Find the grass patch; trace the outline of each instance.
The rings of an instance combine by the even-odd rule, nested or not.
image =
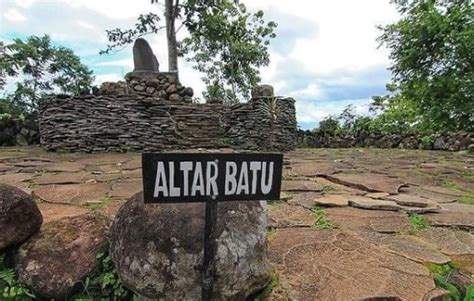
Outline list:
[[[327,185],[325,185],[321,191],[320,193],[323,195],[326,195],[331,193],[332,192],[338,191],[337,190],[337,189],[331,186]]]
[[[104,196],[97,200],[97,201],[89,202],[83,206],[93,211],[102,208],[106,206],[112,202],[112,198],[108,196]]]
[[[276,233],[277,229],[272,227],[271,227],[267,229],[267,239],[269,239]]]
[[[11,301],[21,300],[22,301],[26,301],[35,299],[35,295],[30,291],[26,288],[21,285],[18,280],[14,270],[10,268],[5,265],[5,254],[0,254],[0,300]]]
[[[464,170],[460,172],[461,177],[467,180],[474,181],[474,172],[472,172],[468,170]]]
[[[474,205],[474,193],[469,193],[471,194],[462,196],[460,200],[458,201],[461,203],[465,204]]]
[[[88,275],[82,285],[83,287],[81,292],[72,297],[72,300],[112,300],[116,301],[121,300],[138,300],[133,292],[124,287],[118,275],[114,265],[108,252],[100,253],[95,257],[99,264],[99,268]]]
[[[453,266],[451,263],[443,264],[437,264],[428,262],[426,265],[429,271],[433,274],[446,275],[455,268]]]
[[[272,270],[271,275],[270,281],[268,285],[260,292],[255,296],[251,299],[255,301],[260,301],[267,300],[269,297],[273,289],[279,285],[279,280],[278,276],[274,270]]]
[[[446,181],[444,182],[443,182],[442,186],[449,189],[457,190],[461,190],[463,188],[458,184],[454,182]]]
[[[328,220],[326,215],[323,209],[321,208],[315,208],[311,210],[316,219],[315,223],[313,225],[314,228],[319,229],[333,229],[334,227],[334,225]]]
[[[429,228],[431,226],[431,222],[425,217],[414,213],[408,216],[409,221],[412,225],[414,229],[414,230],[418,231]]]

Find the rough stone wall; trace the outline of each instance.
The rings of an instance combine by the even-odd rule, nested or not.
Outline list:
[[[285,151],[294,149],[297,136],[297,127],[295,115],[295,100],[290,98],[262,97],[254,99],[247,103],[235,105],[225,112],[224,116],[225,124],[224,129],[226,138],[232,145],[239,146],[244,149],[257,150],[270,150],[275,149]]]
[[[296,148],[296,124],[294,100],[290,98],[267,98],[253,99],[247,103],[226,108],[222,103],[216,102],[204,104],[193,103],[191,99],[192,89],[183,87],[167,73],[156,79],[135,79],[128,77],[127,82],[109,83],[102,86],[99,95],[89,95],[73,97],[67,96],[57,96],[50,98],[40,105],[40,116],[39,120],[42,145],[52,151],[73,151],[92,152],[115,151],[155,151],[192,148],[212,148],[231,147],[245,150],[286,151]],[[155,87],[153,93],[147,88]],[[147,89],[151,95],[146,94]]]
[[[18,145],[22,146],[38,144],[40,139],[36,113],[23,118],[15,117],[9,117],[5,116],[0,118],[0,146],[14,146]]]
[[[379,135],[375,134],[361,133],[357,135],[349,135],[312,133],[311,131],[300,131],[298,133],[298,146],[316,148],[337,148],[360,147],[395,148],[414,149],[437,150],[453,151],[474,150],[474,133],[469,133],[464,131],[454,132],[447,132],[433,135],[413,134],[393,134]]]

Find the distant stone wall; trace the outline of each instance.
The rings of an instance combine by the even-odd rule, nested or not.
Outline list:
[[[38,144],[40,140],[36,114],[32,114],[22,118],[16,117],[12,117],[4,116],[0,117],[0,146],[15,146],[17,145],[22,146]]]
[[[474,151],[474,133],[469,133],[464,131],[454,132],[447,132],[440,134],[433,135],[413,134],[393,134],[379,135],[371,133],[360,133],[357,135],[346,135],[323,133],[314,133],[310,131],[306,131],[298,130],[298,146],[302,147],[319,148],[338,148],[361,147],[394,148],[415,149],[436,150],[455,151],[468,150]]]
[[[49,99],[41,104],[39,121],[42,145],[51,151],[88,152],[125,151],[155,151],[192,148],[211,148],[232,147],[238,149],[272,151],[286,151],[296,148],[296,134],[295,101],[290,98],[280,98],[270,97],[256,98],[246,103],[228,107],[218,102],[200,104],[191,102],[192,89],[183,87],[169,74],[163,74],[156,79],[135,79],[128,77],[127,82],[106,84],[101,87],[100,95],[89,95],[73,97],[60,95]],[[149,87],[156,88],[152,92]]]

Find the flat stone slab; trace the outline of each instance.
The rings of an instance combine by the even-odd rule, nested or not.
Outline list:
[[[317,207],[341,207],[348,206],[348,195],[339,195],[335,194],[325,195],[321,195],[320,193],[312,192],[304,192],[302,193],[296,193],[288,202],[289,204],[301,206],[305,208],[310,209]]]
[[[438,192],[435,192],[415,186],[410,186],[408,187],[402,187],[400,190],[401,193],[422,197],[438,203],[450,203],[454,202],[460,198],[457,196],[442,193]]]
[[[304,228],[302,229],[279,229],[269,238],[269,259],[283,283],[287,285],[291,299],[296,300],[367,300],[371,298],[381,300],[421,300],[431,291],[435,289],[435,285],[428,271],[423,265],[389,252],[371,243],[356,236],[347,234],[337,230],[317,230]]]
[[[94,179],[94,176],[88,173],[84,172],[79,172],[75,173],[61,173],[57,174],[47,173],[35,178],[33,182],[34,184],[39,185],[64,184],[79,184],[84,183],[91,179]]]
[[[412,260],[422,263],[427,263],[444,264],[448,263],[452,260],[447,256],[438,251],[435,247],[427,243],[421,239],[415,236],[395,234],[394,235],[375,233],[377,232],[368,232],[362,237],[380,246],[388,248],[392,252]]]
[[[89,212],[89,210],[85,208],[76,206],[65,205],[59,204],[55,204],[42,202],[38,204],[39,209],[43,216],[44,223],[48,223],[48,222],[61,219],[65,217],[69,217],[78,216]]]
[[[322,185],[315,181],[307,181],[299,180],[291,181],[283,180],[282,182],[282,186],[281,190],[284,191],[312,191],[319,192],[323,190],[324,189],[324,185]]]
[[[141,179],[129,179],[125,180],[122,180],[113,182],[112,184],[112,188],[109,194],[107,194],[113,198],[122,199],[127,199],[129,198],[136,193],[142,190],[143,190],[143,186],[142,181]]]
[[[364,190],[370,192],[385,192],[391,194],[398,194],[400,187],[407,185],[406,182],[396,178],[392,178],[382,174],[370,173],[349,174],[347,173],[338,173],[340,174],[328,175],[324,176],[330,180],[336,183],[358,189]]]
[[[76,205],[83,205],[97,200],[108,195],[111,189],[109,184],[101,183],[95,184],[79,184],[57,185],[51,185],[38,188],[33,190],[33,195],[43,201],[52,203]]]
[[[435,246],[442,252],[449,255],[459,255],[470,254],[474,255],[474,235],[471,234],[465,231],[455,230],[444,228],[437,227],[433,227],[425,230],[420,233],[419,236],[431,244]]]
[[[45,166],[41,169],[46,172],[78,172],[84,170],[84,165],[81,164],[76,162],[67,162],[62,161],[64,162],[58,162],[54,164],[50,164],[46,166]]]
[[[381,233],[397,233],[411,231],[413,228],[409,222],[407,217],[404,213],[392,211],[366,210],[349,207],[345,207],[343,208],[328,208],[324,210],[329,220],[339,228],[348,231],[358,232],[373,231]]]
[[[474,229],[474,214],[470,212],[453,212],[444,211],[434,214],[427,214],[425,215],[431,222],[433,226],[450,227],[457,227],[465,229]],[[472,206],[471,204],[467,206]]]
[[[348,205],[354,207],[364,209],[375,210],[398,211],[401,209],[399,205],[395,202],[393,201],[383,200],[379,200],[366,197],[362,196],[351,196],[348,200]]]
[[[435,203],[426,198],[421,197],[421,196],[405,194],[400,194],[396,195],[391,195],[384,198],[384,199],[393,201],[402,206],[417,207],[427,207],[436,205]]]
[[[292,206],[285,203],[279,203],[268,206],[268,226],[274,228],[302,227],[312,227],[316,221],[315,217],[310,210],[304,208],[299,206]]]
[[[309,161],[307,162],[301,162],[295,163],[291,165],[291,169],[294,174],[301,176],[311,177],[315,177],[321,175],[330,175],[335,173],[339,170],[336,164],[325,163]]]

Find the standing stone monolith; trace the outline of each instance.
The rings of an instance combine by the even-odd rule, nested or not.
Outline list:
[[[142,38],[138,38],[135,42],[133,48],[134,68],[134,72],[139,71],[150,71],[159,72],[159,63],[150,46],[146,40]]]

